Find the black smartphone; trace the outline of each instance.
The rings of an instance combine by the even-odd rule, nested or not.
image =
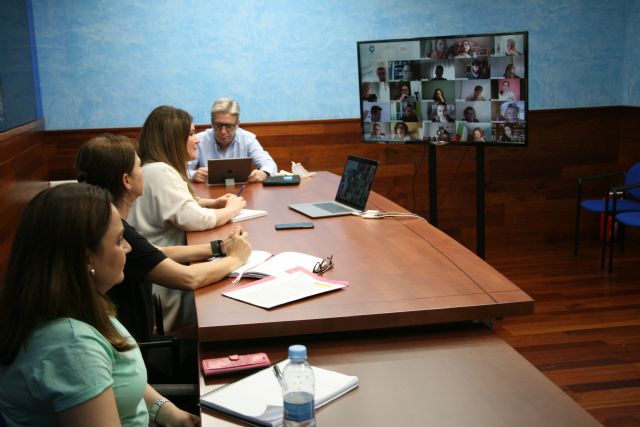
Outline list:
[[[303,222],[299,223],[294,223],[276,224],[275,227],[276,230],[299,229],[304,228],[314,228],[314,224],[310,222]]]

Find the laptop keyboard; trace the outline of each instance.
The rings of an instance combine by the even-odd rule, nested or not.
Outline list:
[[[332,203],[320,203],[316,204],[313,204],[313,206],[324,210],[333,213],[349,212],[350,210],[343,207],[339,205]]]

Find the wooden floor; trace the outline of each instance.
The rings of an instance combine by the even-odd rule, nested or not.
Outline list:
[[[613,274],[599,270],[599,243],[595,240],[581,242],[579,257],[572,256],[572,243],[517,247],[487,250],[487,261],[513,281],[536,300],[535,314],[508,318],[496,322],[496,332],[605,426],[640,426],[640,235],[629,232],[624,253],[616,252]]]

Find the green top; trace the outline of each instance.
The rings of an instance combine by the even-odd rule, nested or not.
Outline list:
[[[122,426],[146,426],[148,422],[148,412],[143,396],[147,381],[145,366],[138,348],[119,353],[93,326],[71,318],[59,318],[36,329],[24,344],[11,365],[0,367],[0,411],[9,426],[59,426],[56,414],[92,399],[111,386],[114,392]],[[129,332],[113,317],[112,322],[123,336],[130,337]]]

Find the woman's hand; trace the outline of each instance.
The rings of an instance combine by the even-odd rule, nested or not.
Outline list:
[[[215,199],[213,199],[213,204],[209,207],[214,208],[223,208],[226,206],[227,200],[230,197],[234,195],[230,193],[227,193]]]
[[[244,198],[231,193],[228,193],[215,199],[212,199],[212,203],[208,207],[217,209],[221,209],[227,207],[242,206],[238,208],[237,213],[246,206],[246,202]]]
[[[246,202],[244,198],[240,196],[240,197],[232,194],[228,194],[222,197],[226,197],[226,201],[224,207],[231,209],[234,213],[231,217],[237,216],[240,212],[246,205]]]
[[[241,264],[244,264],[252,252],[252,248],[248,240],[248,234],[238,227],[234,232],[230,234],[228,238],[222,243],[222,251],[229,256],[237,257],[241,262]]]
[[[156,417],[155,424],[164,427],[193,427],[200,426],[200,418],[195,415],[177,408],[173,403],[167,401],[160,409]]]

